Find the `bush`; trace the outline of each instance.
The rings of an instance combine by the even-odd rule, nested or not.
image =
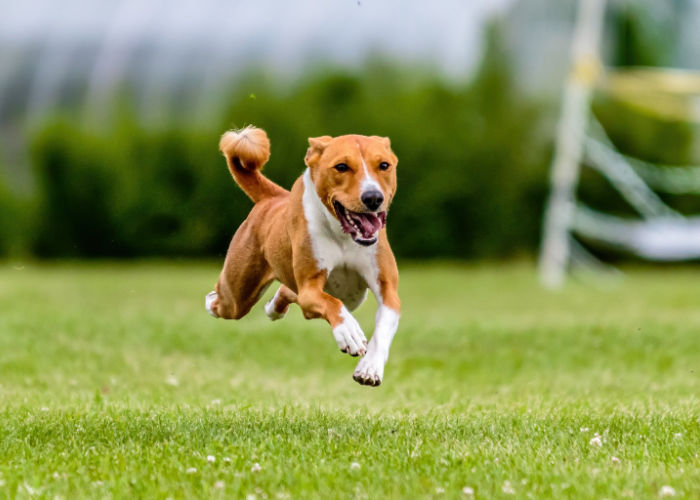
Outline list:
[[[27,235],[31,233],[30,223],[32,219],[29,204],[12,194],[8,187],[6,187],[0,178],[0,255],[20,255],[26,252],[28,243],[27,239]]]
[[[399,68],[374,60],[357,72],[321,68],[285,92],[278,90],[274,81],[259,74],[240,81],[229,100],[222,102],[221,120],[206,131],[192,126],[158,131],[144,128],[126,112],[106,131],[94,132],[69,121],[52,122],[41,129],[32,145],[38,187],[38,216],[30,234],[33,252],[42,256],[200,256],[225,254],[230,237],[252,206],[246,196],[235,186],[217,149],[219,135],[226,129],[253,123],[267,130],[272,142],[272,157],[266,175],[288,188],[303,171],[308,137],[351,133],[388,135],[399,158],[399,190],[389,216],[388,228],[393,248],[399,257],[502,257],[535,252],[539,240],[541,213],[547,191],[552,132],[551,109],[518,94],[507,56],[494,29],[487,37],[487,50],[476,78],[466,86],[448,85],[424,68]],[[598,99],[594,110],[623,152],[649,159],[677,162],[687,159],[692,136],[687,126],[646,120],[610,100]],[[625,203],[597,173],[583,169],[580,196],[594,207],[621,213],[631,213]],[[700,210],[697,200],[668,200],[684,208]]]
[[[65,120],[48,124],[36,135],[32,148],[38,188],[38,215],[32,248],[40,256],[73,256],[202,255],[224,254],[233,231],[247,215],[252,204],[233,182],[217,149],[219,134],[226,129],[251,123],[266,129],[272,141],[272,157],[265,173],[287,188],[303,171],[308,137],[352,133],[388,135],[399,158],[399,190],[389,217],[389,230],[395,252],[402,257],[493,257],[533,251],[538,238],[542,203],[546,190],[547,142],[539,132],[542,110],[517,95],[506,57],[493,35],[479,75],[469,86],[451,87],[426,71],[402,70],[372,60],[362,71],[352,74],[338,70],[320,70],[285,94],[276,90],[273,83],[260,76],[239,82],[214,132],[188,128],[159,131],[144,129],[136,120],[122,117],[107,133],[91,131]]]
[[[111,136],[98,135],[64,123],[56,123],[43,130],[33,145],[35,164],[40,196],[38,225],[34,241],[34,252],[41,256],[94,256],[205,255],[224,251],[231,232],[244,217],[250,205],[236,195],[235,188],[217,150],[217,137],[182,131],[155,132],[143,130],[134,122],[124,122],[119,125]]]

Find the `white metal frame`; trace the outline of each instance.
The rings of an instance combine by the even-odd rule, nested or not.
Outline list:
[[[578,182],[586,129],[589,118],[592,90],[600,72],[599,48],[605,11],[605,0],[581,0],[578,5],[578,9],[572,47],[572,66],[564,91],[561,114],[551,171],[551,190],[545,213],[542,245],[539,262],[540,280],[547,288],[557,288],[563,286],[571,252],[571,230],[575,213],[575,193]]]

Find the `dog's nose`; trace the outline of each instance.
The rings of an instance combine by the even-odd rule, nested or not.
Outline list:
[[[361,201],[371,210],[376,210],[382,204],[384,200],[384,196],[379,190],[375,190],[365,192],[361,196]]]

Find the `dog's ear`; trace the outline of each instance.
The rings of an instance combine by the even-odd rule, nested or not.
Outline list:
[[[375,136],[371,136],[371,139],[379,140],[387,149],[391,149],[391,143],[389,138],[387,137]]]
[[[326,147],[331,143],[332,137],[330,136],[323,136],[319,137],[313,138],[308,138],[309,147],[305,156],[305,161],[306,165],[311,167],[313,163],[314,166],[318,160]]]

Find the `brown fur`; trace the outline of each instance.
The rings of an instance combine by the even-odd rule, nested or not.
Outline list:
[[[255,203],[267,198],[283,195],[288,192],[262,175],[260,171],[269,158],[270,154],[270,144],[266,133],[261,129],[250,126],[238,131],[228,131],[221,137],[219,148],[226,158],[228,167],[235,180]]]
[[[283,283],[274,303],[274,310],[279,313],[286,311],[290,303],[297,302],[306,318],[323,317],[333,328],[341,322],[342,302],[324,291],[328,272],[317,267],[302,204],[304,186],[301,176],[289,192],[259,173],[270,156],[270,143],[264,131],[251,126],[236,132],[230,130],[221,137],[220,146],[234,179],[255,203],[249,215],[236,232],[229,247],[221,274],[215,288],[217,296],[211,306],[212,313],[221,318],[238,319],[246,315],[274,279]],[[305,159],[320,198],[328,210],[335,215],[332,201],[337,200],[350,210],[364,211],[360,198],[360,186],[363,173],[362,157],[386,195],[382,210],[387,210],[396,191],[396,158],[386,137],[349,135],[335,138],[328,136],[309,139],[309,147]],[[384,303],[398,313],[401,309],[398,294],[398,270],[384,228],[378,236],[376,257],[379,270],[379,287]],[[346,163],[351,170],[341,174],[333,167],[339,163]],[[383,160],[391,164],[387,171],[380,170],[378,166]]]

